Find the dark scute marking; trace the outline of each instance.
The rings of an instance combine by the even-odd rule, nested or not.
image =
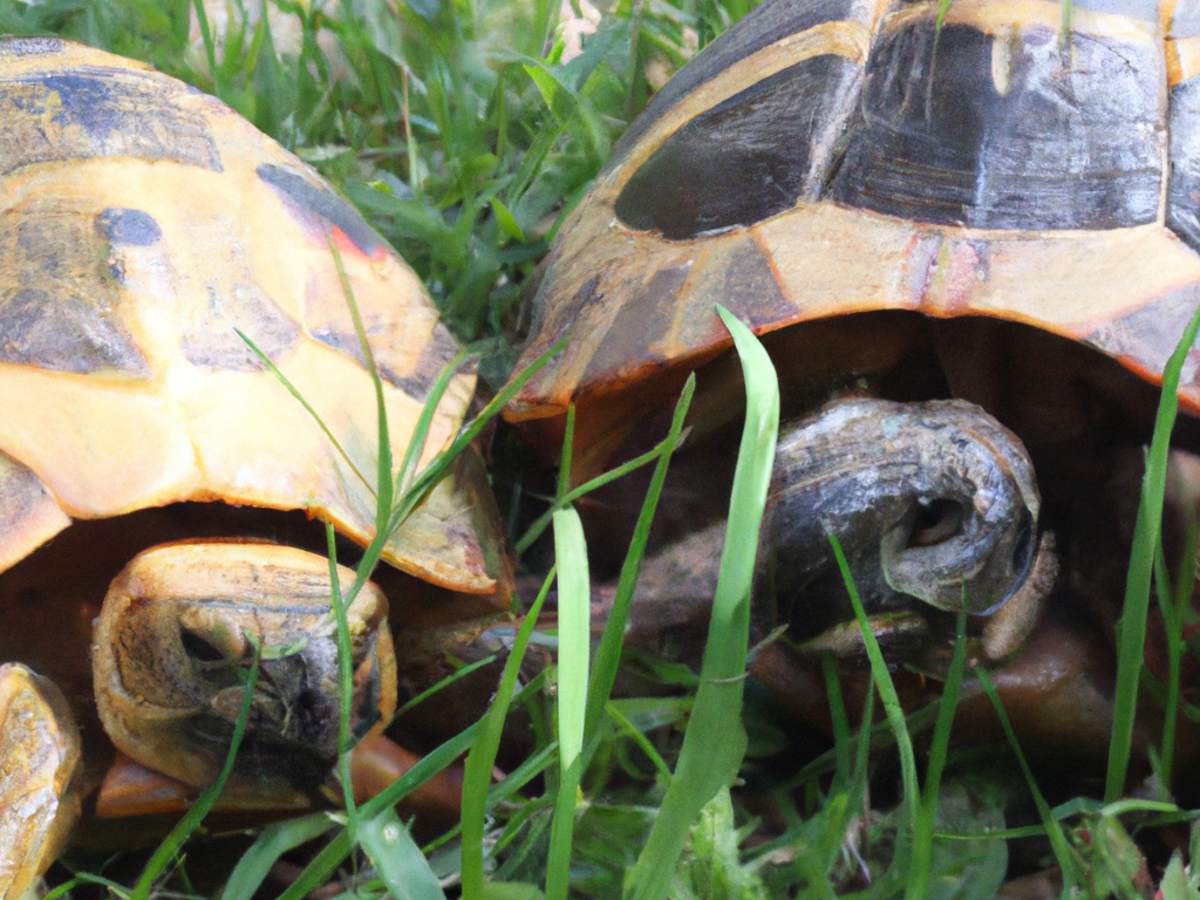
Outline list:
[[[162,236],[162,231],[155,219],[147,213],[138,209],[108,208],[97,214],[95,221],[96,232],[103,238],[113,243],[140,246],[149,246],[158,242]]]
[[[0,217],[0,256],[6,263],[0,270],[0,361],[32,365],[47,369],[81,374],[116,372],[135,377],[147,377],[149,366],[125,327],[119,313],[120,294],[110,268],[108,244],[95,233],[93,214],[58,201],[45,201],[14,209]]]
[[[301,333],[298,325],[254,285],[238,284],[226,289],[228,295],[211,283],[208,288],[209,303],[183,332],[182,349],[187,360],[194,365],[207,369],[231,371],[259,371],[265,369],[265,365],[236,332],[235,328],[246,334],[269,359],[276,362],[299,341]]]
[[[1104,323],[1085,339],[1086,343],[1109,355],[1124,359],[1158,375],[1162,373],[1186,326],[1200,302],[1200,286],[1189,285],[1155,299],[1123,317]],[[1184,366],[1181,382],[1184,386],[1200,384],[1200,371],[1197,367],[1197,350],[1193,348]]]
[[[965,25],[947,25],[936,38],[932,21],[922,20],[882,37],[872,52],[861,106],[830,195],[841,203],[925,222],[1002,229],[1108,229],[1152,222],[1157,217],[1161,179],[1161,144],[1165,128],[1160,97],[1165,79],[1161,58],[1143,46],[1076,33],[1068,55],[1059,50],[1057,35],[1049,29],[1029,28],[1019,32],[1012,43],[1008,93],[999,94],[992,76],[993,38]]]
[[[6,124],[0,132],[0,172],[7,173],[31,164],[111,156],[129,156],[149,160],[167,160],[222,172],[219,155],[199,104],[176,102],[188,93],[177,84],[155,73],[81,67],[65,73],[23,76],[0,82],[0,119]]]
[[[376,365],[381,377],[415,399],[424,400],[444,368],[456,357],[460,346],[444,324],[439,321],[435,326],[431,339],[422,351],[413,370],[406,374],[398,372],[395,367],[389,364],[389,354],[387,345],[372,347]],[[346,322],[340,328],[331,325],[315,329],[311,333],[312,337],[354,359],[366,369],[367,362],[351,323]]]
[[[80,374],[96,373],[115,369],[142,375],[146,373],[145,360],[126,335],[95,306],[76,298],[54,297],[39,288],[25,288],[0,302],[0,361],[27,364],[50,370]]]
[[[1194,250],[1200,253],[1200,78],[1194,78],[1174,86],[1170,96],[1170,156],[1171,162],[1167,196],[1166,224]]]
[[[687,239],[708,232],[753,224],[794,206],[802,196],[813,200],[823,184],[829,159],[829,125],[839,121],[847,105],[857,94],[859,67],[836,55],[814,57],[767,78],[692,120],[670,137],[626,183],[614,206],[618,217],[631,228],[657,231],[670,239]]]
[[[63,43],[60,39],[49,37],[7,37],[0,41],[0,56],[10,56],[19,57],[36,55],[57,54],[63,51]]]
[[[331,190],[316,187],[297,173],[281,166],[265,163],[259,165],[256,170],[260,178],[294,204],[341,230],[365,255],[370,256],[385,242],[348,201]]]
[[[431,339],[426,345],[412,371],[405,376],[401,376],[386,365],[381,367],[381,374],[411,397],[422,401],[427,397],[435,382],[445,368],[457,355],[460,348],[458,343],[449,330],[439,321],[435,326]]]
[[[712,260],[694,280],[696,287],[686,300],[694,310],[714,310],[715,304],[720,303],[753,328],[773,325],[795,313],[795,307],[783,294],[774,271],[754,240],[746,240],[732,252],[718,260]],[[697,347],[713,323],[702,316],[694,316],[683,322],[679,340],[685,344]]]
[[[589,362],[581,383],[601,382],[627,368],[635,368],[654,356],[653,345],[667,335],[673,321],[679,293],[687,279],[692,267],[686,264],[658,270],[652,275],[641,289],[622,304],[620,312]]]
[[[617,142],[608,168],[619,165],[633,145],[657,121],[683,98],[739,61],[784,38],[827,22],[843,20],[852,16],[856,4],[851,0],[810,0],[804,3],[793,0],[766,0],[714,41],[668,81]]]
[[[0,534],[10,535],[16,530],[23,519],[48,495],[44,486],[36,474],[30,469],[6,454],[0,451]]]

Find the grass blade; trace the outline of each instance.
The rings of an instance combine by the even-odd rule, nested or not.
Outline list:
[[[245,675],[245,686],[239,712],[230,741],[230,746],[222,769],[214,783],[202,792],[188,812],[175,826],[159,846],[146,865],[130,895],[130,900],[147,900],[156,881],[177,856],[184,844],[216,803],[232,771],[236,756],[246,729],[258,682],[261,646],[257,638],[247,632],[246,639],[255,648],[250,669]]]
[[[862,603],[841,546],[836,536],[830,532],[828,536],[855,612],[877,690],[884,706],[886,717],[895,737],[899,754],[903,789],[902,805],[906,808],[909,820],[907,829],[902,830],[898,836],[898,844],[915,834],[920,790],[911,738],[904,713],[889,670]],[[898,848],[895,859],[906,864],[911,860]]]
[[[977,674],[994,708],[1023,773],[1043,826],[1061,870],[1063,879],[1062,897],[1073,896],[1077,885],[1075,857],[1063,828],[1056,819],[1038,785],[1031,769],[1021,749],[999,696],[985,671],[979,669]]]
[[[582,753],[588,688],[590,625],[590,584],[586,547],[581,520],[573,507],[554,513],[554,527],[559,590],[558,595],[559,644],[557,658],[557,715],[560,768],[560,776],[552,826],[546,887],[547,900],[566,900],[575,810],[584,761]]]
[[[914,900],[920,900],[928,894],[931,861],[933,857],[933,840],[937,817],[942,776],[948,751],[951,729],[963,677],[967,639],[966,628],[968,608],[964,584],[963,600],[958,616],[954,651],[942,692],[937,719],[935,725],[925,783],[916,817],[910,875],[905,896]]]
[[[537,597],[524,618],[505,664],[496,695],[480,723],[480,733],[466,760],[464,770],[461,825],[462,866],[461,871],[463,900],[482,900],[484,888],[484,840],[489,786],[506,719],[528,643],[555,576],[553,569],[547,576]]]
[[[425,857],[413,839],[408,829],[401,821],[394,808],[389,807],[361,823],[358,837],[392,896],[398,900],[445,900],[445,896]]]
[[[250,900],[261,887],[272,868],[283,854],[316,838],[330,830],[336,824],[326,812],[270,824],[264,827],[252,846],[244,853],[231,874],[221,895],[221,900]]]
[[[687,381],[675,409],[667,437],[656,448],[659,455],[621,572],[613,602],[596,652],[587,705],[586,733],[590,736],[595,734],[615,682],[625,631],[629,618],[641,563],[674,448],[678,445],[695,387],[695,376],[691,375]]]
[[[750,331],[720,306],[718,312],[731,333],[741,359],[747,391],[747,411],[730,505],[730,513],[709,634],[701,671],[701,682],[675,771],[658,817],[627,881],[625,896],[634,900],[662,900],[693,823],[703,806],[734,779],[746,747],[746,734],[740,720],[747,647],[751,592],[760,526],[773,465],[779,415],[778,384],[769,357]]]
[[[1178,409],[1178,389],[1183,365],[1200,329],[1200,307],[1194,314],[1164,369],[1162,391],[1144,477],[1134,536],[1119,634],[1117,685],[1113,725],[1104,798],[1106,803],[1112,803],[1123,793],[1129,764],[1146,631],[1146,622],[1155,552],[1161,532],[1170,437]]]
[[[384,809],[392,806],[453,762],[470,748],[481,726],[477,723],[444,743],[421,759],[417,764],[383,791],[359,806],[360,817],[364,820],[375,817]],[[347,830],[343,829],[309,863],[286,890],[280,894],[278,900],[301,900],[325,883],[353,850],[354,845]]]

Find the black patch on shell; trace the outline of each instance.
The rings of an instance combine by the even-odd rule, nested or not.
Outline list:
[[[680,343],[697,347],[716,321],[715,305],[720,303],[753,328],[775,326],[780,321],[795,314],[795,307],[782,292],[774,271],[757,244],[751,239],[746,239],[731,252],[716,260],[710,258],[694,280],[694,287],[688,302],[692,309],[713,309],[712,320],[705,322],[702,316],[693,317],[696,321],[681,322]]]
[[[431,337],[409,373],[401,374],[392,366],[388,364],[388,344],[372,347],[376,365],[381,378],[397,387],[410,397],[422,401],[427,397],[437,379],[445,368],[457,355],[460,348],[457,341],[441,321],[435,324]],[[356,333],[349,329],[335,329],[331,325],[311,331],[312,337],[354,359],[366,369],[367,363]]]
[[[1200,302],[1200,286],[1190,285],[1162,296],[1123,317],[1106,322],[1085,338],[1085,343],[1121,360],[1161,376],[1188,323]],[[1200,354],[1194,346],[1184,363],[1181,379],[1181,389],[1200,386]]]
[[[256,170],[259,177],[274,189],[295,207],[342,231],[365,256],[372,256],[378,248],[386,243],[349,202],[331,190],[315,186],[296,172],[281,166],[265,163],[259,165]]]
[[[301,333],[298,325],[291,319],[255,285],[236,284],[229,289],[230,297],[222,293],[211,283],[208,287],[209,303],[183,331],[182,349],[187,360],[194,365],[213,370],[238,371],[261,371],[266,366],[234,330],[241,330],[272,362],[277,362],[299,341]]]
[[[94,306],[76,298],[55,297],[37,288],[25,288],[4,300],[0,307],[0,361],[33,365],[49,370],[85,374],[115,369],[124,370],[133,359],[141,362],[136,374],[145,375],[145,361],[129,340]]]
[[[852,0],[808,0],[804,3],[793,0],[767,0],[744,17],[733,27],[715,40],[664,85],[644,111],[635,119],[616,144],[608,169],[618,166],[639,138],[657,121],[685,97],[739,61],[780,40],[824,23],[852,18],[857,4]]]
[[[872,51],[859,114],[850,131],[848,147],[830,193],[840,203],[923,222],[983,228],[1020,229],[1109,229],[1155,222],[1159,203],[1164,126],[1161,93],[1166,76],[1157,49],[1081,33],[1073,34],[1069,51],[1061,50],[1054,30],[1032,27],[1016,32],[1007,44],[966,25],[946,25],[937,36],[932,19],[921,19],[881,36]],[[999,86],[993,70],[993,52],[1005,54]]]
[[[95,219],[95,227],[98,234],[110,243],[138,246],[150,246],[158,242],[162,236],[161,228],[153,217],[140,209],[110,208],[98,213]]]
[[[1167,195],[1166,224],[1194,250],[1200,252],[1200,78],[1194,78],[1174,86],[1170,96],[1170,152],[1171,164]]]
[[[618,217],[631,228],[659,232],[666,238],[680,240],[732,227],[750,225],[793,207],[799,199],[815,199],[824,182],[830,156],[831,126],[841,121],[848,104],[857,96],[861,73],[858,66],[842,57],[830,54],[811,58],[767,78],[690,121],[666,140],[626,183],[614,205]]]
[[[30,469],[6,454],[0,451],[0,534],[9,535],[17,528],[19,523],[49,495],[39,477]]]
[[[692,270],[690,263],[657,270],[641,288],[622,304],[620,312],[590,360],[581,382],[588,383],[603,381],[631,365],[638,366],[654,356],[653,344],[666,337],[671,327],[679,296]]]
[[[181,85],[157,74],[83,66],[64,73],[20,76],[0,83],[0,167],[0,173],[8,174],[24,166],[46,162],[89,159],[108,156],[129,156],[146,160],[166,160],[222,172],[220,158],[201,109],[195,103],[181,104],[178,99],[191,93]]]
[[[48,204],[38,208],[14,211],[0,219],[0,253],[6,264],[0,276],[0,361],[31,365],[54,371],[87,374],[107,372],[140,378],[149,376],[148,364],[126,329],[117,311],[120,295],[110,265],[109,245],[92,228],[92,216]]]
[[[1192,4],[1178,4],[1174,7],[1168,36],[1173,39],[1180,40],[1200,35],[1200,5]]]
[[[65,43],[61,40],[51,37],[8,37],[0,41],[0,56],[11,56],[18,57],[55,54],[62,52]]]

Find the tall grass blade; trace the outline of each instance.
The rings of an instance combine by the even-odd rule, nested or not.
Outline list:
[[[884,707],[888,723],[894,734],[900,759],[901,775],[904,796],[902,802],[908,813],[909,821],[907,835],[915,832],[917,808],[920,796],[920,791],[912,743],[905,715],[889,670],[858,592],[842,548],[835,534],[830,533],[828,536],[855,612],[875,683]]]
[[[1076,859],[1063,828],[1056,819],[1038,784],[1021,748],[999,696],[985,671],[979,668],[977,675],[994,707],[1000,722],[1019,764],[1042,822],[1043,827],[1061,871],[1063,879],[1062,897],[1073,897],[1078,883]]]
[[[1104,798],[1106,803],[1113,803],[1124,791],[1131,750],[1141,666],[1146,634],[1146,622],[1155,552],[1161,532],[1170,437],[1178,409],[1178,389],[1183,365],[1200,329],[1200,307],[1198,307],[1164,369],[1162,391],[1146,467],[1135,528],[1119,634],[1117,685],[1113,725]]]
[[[773,465],[779,418],[779,390],[769,356],[751,332],[720,306],[717,311],[731,333],[742,363],[747,393],[746,417],[730,503],[730,512],[700,684],[676,768],[658,817],[626,883],[625,896],[631,900],[663,900],[693,822],[707,802],[734,780],[748,741],[741,720],[741,711],[750,615],[750,601],[760,526]]]
[[[908,900],[922,900],[928,893],[931,863],[933,856],[933,839],[937,818],[942,777],[949,747],[950,735],[963,677],[967,639],[966,629],[968,604],[964,584],[963,601],[958,616],[954,651],[943,688],[929,754],[929,760],[924,787],[916,817],[911,868],[905,895]]]
[[[247,726],[257,687],[262,649],[258,639],[248,633],[244,636],[254,649],[250,670],[238,672],[245,680],[242,701],[230,741],[230,746],[222,769],[214,783],[202,792],[185,816],[176,824],[148,861],[130,895],[130,900],[148,900],[156,881],[174,860],[186,842],[218,800],[230,775]]]
[[[690,375],[675,408],[667,437],[656,448],[659,455],[622,568],[613,602],[595,656],[593,671],[589,686],[585,731],[590,736],[595,735],[615,682],[625,631],[629,618],[641,563],[650,533],[650,529],[666,477],[671,457],[681,438],[684,423],[695,389],[695,375]]]
[[[263,828],[252,846],[244,853],[231,874],[221,895],[221,900],[251,900],[268,876],[272,868],[284,854],[328,832],[336,824],[327,812],[269,824]]]
[[[484,834],[486,825],[488,790],[505,723],[527,647],[542,607],[557,573],[553,569],[547,576],[537,597],[525,616],[506,661],[497,692],[480,724],[480,733],[466,760],[464,770],[461,824],[461,871],[462,893],[464,900],[482,900],[484,885]]]
[[[584,765],[583,746],[585,716],[587,697],[590,642],[590,584],[586,546],[581,520],[573,507],[554,513],[554,527],[558,584],[557,723],[560,766],[559,784],[552,823],[545,896],[550,900],[566,900],[576,803]]]

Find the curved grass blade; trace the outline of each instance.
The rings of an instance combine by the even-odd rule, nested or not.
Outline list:
[[[445,900],[445,895],[428,862],[394,808],[388,807],[360,824],[358,837],[390,894],[397,900]]]
[[[996,711],[1001,724],[1020,766],[1042,822],[1044,832],[1050,843],[1061,870],[1063,879],[1062,897],[1073,896],[1079,881],[1076,875],[1076,857],[1064,832],[1039,787],[1031,769],[1020,747],[1002,703],[986,672],[980,669],[977,674]]]
[[[679,444],[685,420],[695,389],[695,375],[690,375],[674,411],[668,435],[657,447],[658,459],[622,568],[613,602],[596,652],[587,705],[586,733],[592,737],[599,726],[615,681],[626,627],[629,618],[641,563],[673,451]]]
[[[1106,803],[1114,802],[1124,791],[1131,750],[1141,666],[1144,650],[1150,589],[1155,553],[1161,534],[1168,457],[1171,433],[1178,409],[1178,390],[1182,368],[1200,330],[1200,308],[1198,306],[1164,369],[1161,395],[1150,449],[1146,459],[1146,468],[1136,522],[1120,627],[1115,708],[1104,797]]]
[[[883,703],[888,723],[894,734],[900,759],[901,775],[904,796],[901,801],[907,813],[908,828],[901,831],[898,842],[911,839],[916,830],[920,790],[913,747],[906,720],[896,689],[859,595],[841,546],[835,534],[829,532],[828,537],[853,606],[877,690]],[[909,862],[908,854],[898,852],[895,858],[905,864]]]
[[[250,900],[261,887],[272,868],[282,855],[328,832],[336,824],[326,812],[269,824],[263,828],[252,846],[245,852],[232,872],[221,896],[221,900]]]
[[[527,646],[545,600],[548,595],[556,574],[552,568],[518,631],[504,668],[496,695],[482,720],[480,733],[466,760],[464,768],[461,827],[462,864],[461,869],[462,893],[464,900],[481,900],[484,888],[484,837],[490,781],[506,720]]]
[[[742,363],[747,393],[747,409],[730,506],[730,514],[699,687],[676,768],[658,817],[626,883],[625,896],[634,900],[663,900],[692,824],[702,808],[735,777],[748,741],[740,718],[747,650],[751,592],[761,519],[773,465],[779,418],[779,389],[768,354],[747,327],[720,306],[718,312],[732,336]]]
[[[383,810],[394,805],[436,774],[447,767],[470,748],[478,733],[480,725],[476,723],[423,757],[416,765],[379,794],[359,806],[359,817],[364,820],[375,817]],[[301,900],[325,883],[354,849],[354,844],[347,830],[342,829],[310,862],[287,889],[280,894],[278,900]]]

